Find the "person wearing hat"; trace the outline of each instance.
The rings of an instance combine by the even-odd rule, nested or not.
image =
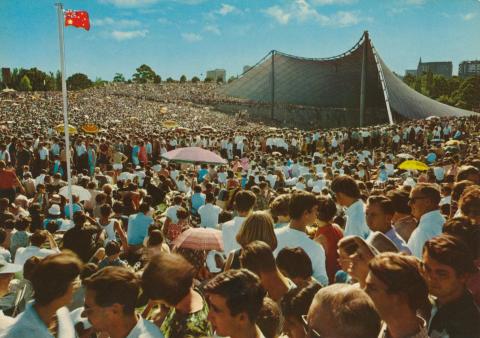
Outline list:
[[[59,205],[57,204],[52,204],[50,208],[49,208],[47,212],[48,213],[43,223],[44,228],[47,228],[47,225],[51,222],[55,222],[58,226],[58,230],[63,231],[67,231],[70,227],[70,222],[69,222],[65,220],[61,217],[61,209]]]
[[[6,307],[7,303],[11,305],[11,302],[6,302],[5,296],[9,295],[9,286],[15,274],[22,271],[22,265],[12,264],[7,262],[0,257],[0,333],[2,332],[15,322],[15,319],[4,314],[3,310],[9,309]]]
[[[45,230],[36,230],[30,238],[31,245],[27,247],[21,247],[17,249],[14,262],[16,264],[23,265],[27,259],[33,256],[42,257],[46,257],[53,254],[60,252],[57,244],[54,239],[52,234]],[[42,248],[43,245],[48,239],[51,249]]]

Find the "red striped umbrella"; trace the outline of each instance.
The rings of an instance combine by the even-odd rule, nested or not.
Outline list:
[[[216,250],[223,251],[223,245],[222,232],[219,230],[208,228],[189,228],[183,232],[173,241],[174,247],[179,247],[191,249],[196,250]]]

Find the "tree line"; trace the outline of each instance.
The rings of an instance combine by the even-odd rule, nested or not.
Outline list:
[[[4,74],[0,83],[0,89],[11,88],[20,91],[61,91],[61,74],[59,70],[55,73],[51,72],[45,72],[36,68],[27,69],[19,68],[14,68],[8,76]],[[137,68],[131,79],[126,79],[122,73],[115,73],[112,83],[161,83],[162,79],[150,66],[143,64]],[[102,85],[109,82],[98,77],[92,81],[86,74],[80,73],[75,73],[67,78],[66,82],[68,90],[79,90]],[[171,76],[164,81],[170,83],[176,82],[185,83],[189,81],[184,74],[178,80],[174,80]],[[220,77],[217,79],[205,78],[203,82],[211,82],[215,81],[220,83],[224,80]],[[190,80],[193,84],[201,81],[198,76],[193,76]],[[228,82],[230,82],[235,78],[231,77]]]
[[[418,92],[424,95],[443,103],[463,109],[480,111],[480,76],[461,78],[457,76],[446,78],[444,76],[435,74],[430,71],[428,72],[423,72],[421,75],[415,76],[409,74],[404,77],[403,80],[406,84]]]

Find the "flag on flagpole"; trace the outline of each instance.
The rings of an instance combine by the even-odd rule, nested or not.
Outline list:
[[[90,28],[90,23],[89,16],[87,11],[80,11],[66,10],[65,13],[65,26],[72,26],[80,28],[83,28],[88,31]]]

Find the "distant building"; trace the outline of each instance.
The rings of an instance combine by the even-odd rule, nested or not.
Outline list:
[[[248,65],[245,65],[243,68],[243,73],[244,73],[251,69],[252,67]]]
[[[459,77],[464,78],[472,76],[480,76],[480,60],[476,60],[472,61],[464,61],[459,64],[459,68],[458,73]]]
[[[220,77],[225,84],[226,80],[226,70],[222,69],[217,69],[213,70],[207,71],[206,78],[210,79],[217,82]]]
[[[435,75],[441,75],[447,78],[451,78],[452,77],[453,65],[451,61],[443,62],[422,62],[422,59],[420,58],[417,69],[417,75],[422,75],[423,72],[427,73],[430,71]]]
[[[415,69],[411,69],[409,70],[405,70],[405,76],[409,75],[413,76],[417,76],[417,70]]]

